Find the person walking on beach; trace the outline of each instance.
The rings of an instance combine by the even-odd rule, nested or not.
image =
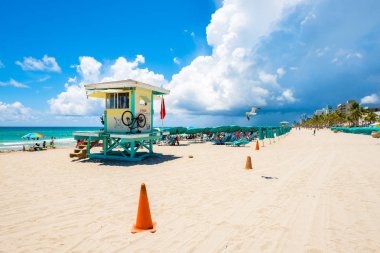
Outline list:
[[[313,134],[315,137],[316,130],[314,127]]]

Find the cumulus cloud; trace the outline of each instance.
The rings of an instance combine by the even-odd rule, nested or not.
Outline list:
[[[368,15],[373,9],[380,8],[380,2],[375,0],[368,0],[366,6],[355,0],[348,0],[343,3],[338,1],[308,1],[296,6],[287,16],[280,21],[278,26],[270,35],[263,39],[256,49],[256,64],[268,73],[274,74],[273,70],[282,66],[287,72],[285,76],[277,81],[283,89],[290,89],[296,98],[296,102],[291,104],[284,104],[282,111],[297,110],[307,112],[311,112],[320,107],[327,104],[336,105],[348,99],[360,100],[365,89],[367,95],[374,93],[378,94],[379,81],[374,77],[378,76],[380,46],[379,42],[380,36],[378,30],[380,19],[380,15]],[[302,26],[301,21],[311,13],[315,15],[316,19],[311,19]]]
[[[283,17],[284,13],[300,1],[296,0],[285,0],[281,1],[273,0],[261,2],[246,0],[225,0],[222,7],[213,14],[210,24],[206,28],[208,44],[212,47],[212,54],[210,55],[196,57],[189,65],[182,68],[179,73],[173,75],[169,84],[163,76],[141,67],[146,58],[139,54],[133,61],[129,61],[123,57],[119,57],[110,65],[106,66],[92,57],[88,56],[79,57],[80,64],[75,67],[81,79],[78,84],[73,84],[71,79],[65,86],[65,90],[56,97],[49,100],[50,108],[53,113],[67,115],[86,115],[99,113],[102,105],[99,100],[83,100],[85,92],[82,84],[103,81],[121,80],[130,78],[155,85],[163,85],[171,90],[171,94],[166,101],[172,112],[201,113],[222,112],[245,108],[255,105],[266,105],[270,103],[276,103],[280,105],[296,102],[293,92],[280,85],[278,81],[286,72],[282,67],[267,71],[256,66],[255,59],[255,49],[262,38],[266,36],[274,30],[278,21]],[[179,60],[175,57],[173,61],[178,64]]]
[[[140,68],[140,65],[144,63],[146,59],[141,55],[137,55],[133,61],[129,61],[123,57],[116,59],[112,64],[104,66],[103,64],[92,57],[86,56],[79,57],[79,65],[76,65],[76,69],[80,78],[69,78],[67,83],[65,85],[65,91],[58,94],[55,98],[51,98],[48,102],[50,106],[50,110],[53,114],[60,115],[69,115],[73,116],[88,115],[100,115],[104,107],[104,100],[90,98],[86,99],[86,93],[84,88],[84,84],[118,80],[133,79],[150,84],[158,86],[162,85],[166,83],[164,76],[153,72],[146,68]]]
[[[163,75],[154,73],[147,68],[142,68],[139,66],[145,63],[145,58],[141,55],[137,55],[133,61],[129,61],[123,57],[119,57],[113,64],[106,68],[100,80],[102,82],[119,80],[130,79],[137,80],[141,82],[146,83],[153,85],[160,86],[167,83]]]
[[[16,64],[20,66],[23,70],[28,71],[40,71],[57,72],[61,72],[61,69],[56,60],[54,57],[49,57],[48,55],[44,55],[42,59],[36,59],[32,57],[24,57],[22,62],[20,61],[16,61]]]
[[[259,74],[259,78],[261,82],[265,83],[274,84],[274,85],[277,84],[277,75],[270,74],[263,71],[261,71],[257,74]]]
[[[208,56],[199,56],[177,74],[173,76],[169,86],[171,93],[168,103],[170,107],[180,111],[207,113],[214,111],[230,111],[244,108],[253,104],[262,105],[277,101],[276,97],[280,96],[285,89],[278,84],[278,77],[285,75],[285,70],[281,67],[276,74],[270,74],[258,68],[255,63],[255,49],[262,38],[271,33],[276,27],[277,22],[283,17],[284,13],[300,1],[280,1],[272,0],[268,1],[232,0],[225,0],[222,7],[213,14],[210,23],[206,29],[208,45],[212,47],[212,54]],[[291,100],[283,99],[283,103]]]
[[[293,92],[289,89],[287,89],[283,91],[281,95],[277,97],[277,100],[283,102],[293,103],[296,102],[296,98],[294,97]]]
[[[16,102],[9,104],[0,101],[0,121],[9,121],[22,120],[33,119],[32,111],[30,107],[25,107],[22,103],[18,102]]]
[[[28,86],[22,83],[18,82],[15,80],[11,78],[8,82],[0,82],[0,86],[12,86],[18,88],[28,88]]]
[[[92,82],[96,82],[99,80],[100,76],[100,71],[102,64],[95,59],[95,58],[88,56],[81,56],[83,57],[79,57],[80,64],[75,66],[77,71],[81,76],[83,80],[83,82],[91,83]]]
[[[349,98],[357,99],[364,86],[370,95],[378,91],[378,81],[367,77],[378,75],[380,46],[378,42],[380,38],[377,28],[380,21],[380,15],[367,15],[380,4],[377,0],[369,0],[370,4],[363,5],[360,1],[350,0],[344,3],[337,1],[296,1],[278,0],[260,1],[238,0],[225,0],[221,6],[212,16],[210,24],[206,28],[207,42],[211,49],[211,54],[196,57],[189,65],[185,66],[166,83],[164,77],[148,70],[137,72],[141,67],[143,57],[130,61],[122,58],[112,63],[115,67],[101,65],[97,68],[91,68],[94,73],[85,78],[79,74],[77,83],[82,84],[84,79],[93,79],[98,81],[111,79],[130,78],[122,74],[127,71],[115,66],[125,66],[129,70],[134,68],[135,80],[146,75],[156,76],[167,88],[171,89],[171,94],[166,99],[169,114],[179,112],[183,115],[203,115],[206,120],[217,116],[224,120],[225,115],[239,115],[252,105],[267,105],[266,109],[276,108],[281,116],[284,107],[288,111],[313,111],[322,104],[336,104]],[[72,85],[67,83],[66,89]],[[333,30],[330,22],[334,23]],[[155,84],[160,83],[146,81]]]
[[[378,95],[376,94],[372,94],[367,96],[366,96],[361,99],[361,104],[375,104],[380,102],[380,99]]]
[[[53,114],[62,115],[94,115],[98,114],[101,110],[101,101],[94,99],[86,99],[86,93],[83,84],[86,83],[91,83],[99,81],[100,77],[100,71],[102,64],[92,57],[83,56],[79,58],[80,65],[75,66],[78,73],[82,79],[82,83],[76,84],[77,83],[71,84],[77,79],[69,78],[67,83],[65,85],[65,91],[57,95],[57,97],[50,99],[48,102],[50,106],[50,110]]]

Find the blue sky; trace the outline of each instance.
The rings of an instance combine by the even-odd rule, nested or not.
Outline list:
[[[83,84],[89,82],[132,78],[171,89],[172,93],[167,98],[167,125],[176,125],[180,122],[187,125],[248,124],[275,124],[282,120],[294,121],[303,112],[309,113],[328,104],[335,106],[348,99],[355,99],[365,105],[380,104],[380,2],[375,0],[315,1],[290,0],[284,1],[228,0],[220,1],[19,1],[0,1],[0,125],[98,125],[102,107],[97,101],[86,101],[83,91]],[[244,115],[252,105],[261,105],[263,109],[253,121],[247,122]]]

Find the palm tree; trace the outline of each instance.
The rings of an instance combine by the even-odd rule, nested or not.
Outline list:
[[[364,119],[365,119],[366,122],[370,122],[368,123],[370,124],[376,121],[378,117],[374,112],[368,112]]]
[[[335,112],[337,119],[337,124],[342,125],[346,120],[345,116],[341,111],[337,110]]]
[[[348,117],[348,120],[354,124],[352,125],[356,125],[357,126],[359,122],[359,120],[362,116],[364,111],[364,109],[360,107],[359,103],[355,102],[353,102],[350,106],[349,111],[350,109],[350,113]]]

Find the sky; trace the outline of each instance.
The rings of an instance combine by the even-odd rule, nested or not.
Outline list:
[[[303,0],[263,0],[133,1],[35,1],[1,0],[0,5],[0,93],[0,126],[100,126],[99,117],[105,108],[100,100],[86,98],[83,85],[87,83],[127,79],[133,79],[169,89],[171,93],[165,99],[167,116],[164,125],[178,126],[253,125],[275,125],[284,120],[292,122],[299,119],[303,113],[310,113],[327,105],[335,106],[349,99],[355,99],[364,106],[380,105],[380,2],[376,0],[309,1]],[[263,109],[248,122],[244,114],[253,106],[259,106]],[[155,124],[160,126],[159,113],[155,114]],[[159,112],[159,103],[154,110]]]

